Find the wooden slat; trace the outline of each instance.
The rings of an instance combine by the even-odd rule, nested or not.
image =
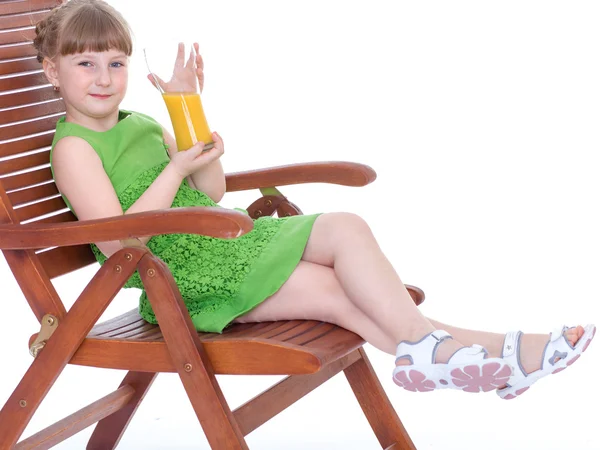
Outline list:
[[[34,41],[33,40],[35,37],[35,29],[31,28],[22,29],[14,30],[12,31],[0,32],[0,44],[9,44]]]
[[[223,334],[219,334],[216,336],[227,336],[227,338],[234,339],[243,338],[246,336],[250,335],[254,336],[258,333],[272,329],[282,325],[283,322],[279,321],[277,322],[261,322],[250,324],[252,326],[246,326],[249,324],[244,324],[232,326],[225,330]]]
[[[10,142],[0,143],[0,157],[4,157],[14,155],[31,151],[50,146],[52,143],[54,137],[54,133],[48,133],[41,135],[28,137],[24,139],[21,139]],[[2,137],[2,128],[0,128],[0,137]]]
[[[25,44],[12,45],[8,45],[0,46],[0,60],[8,59],[25,57],[30,56],[37,56],[37,51],[31,43],[23,43]]]
[[[136,308],[126,313],[108,320],[97,325],[91,330],[89,336],[99,336],[111,331],[136,323],[145,322],[141,317]]]
[[[36,186],[26,189],[10,192],[8,196],[12,204],[13,208],[22,204],[31,202],[53,196],[59,193],[55,183],[53,182]]]
[[[271,337],[281,341],[285,341],[290,340],[304,333],[315,325],[310,321],[299,321],[295,325],[289,328],[288,330],[282,331],[272,336]]]
[[[44,86],[44,87],[32,89],[25,91],[0,95],[0,108],[10,108],[30,104],[42,102],[55,99],[59,99],[61,98],[59,93],[54,91],[53,86]]]
[[[284,325],[276,328],[268,332],[262,332],[256,337],[260,337],[265,339],[278,338],[278,336],[282,335],[299,326],[303,322],[299,320],[292,320],[287,322],[283,322]]]
[[[14,76],[0,79],[0,91],[4,91],[28,88],[40,85],[45,85],[50,83],[43,72],[38,73],[30,73],[30,74]]]
[[[4,15],[22,13],[30,12],[53,8],[61,4],[61,0],[37,0],[33,1],[29,0],[16,0],[18,1],[0,2],[0,15]]]
[[[135,338],[136,340],[151,341],[162,341],[163,339],[162,332],[161,332],[159,327],[157,326],[156,325],[154,329],[151,328],[142,332],[138,333]]]
[[[6,177],[0,179],[6,191],[23,188],[29,186],[51,180],[52,176],[51,170],[48,166],[47,168],[40,169],[25,173]]]
[[[5,29],[23,27],[31,26],[35,25],[49,14],[49,10],[41,10],[41,11],[7,15],[0,16],[0,29]]]
[[[63,223],[77,221],[76,217],[70,210],[62,213],[51,216],[43,219],[39,219],[32,222],[37,224],[56,223]],[[50,183],[53,184],[55,183]]]
[[[120,333],[114,338],[121,339],[126,339],[133,338],[156,328],[158,325],[151,324],[144,321],[144,323],[139,325],[135,328],[129,331]]]
[[[334,327],[325,334],[316,339],[310,341],[304,344],[303,348],[311,350],[316,355],[319,357],[323,364],[327,364],[331,361],[330,356],[332,354],[347,346],[350,339],[348,335],[352,333],[345,329],[338,327]],[[355,342],[361,342],[362,340],[359,335],[354,335]]]
[[[317,325],[287,341],[288,342],[293,344],[302,346],[315,340],[320,338],[329,333],[337,327],[329,323],[321,322],[317,324]]]
[[[74,271],[97,262],[89,245],[79,245],[77,246],[61,247],[46,251],[37,255],[49,278],[54,278]]]
[[[142,321],[137,323],[128,325],[120,328],[117,330],[113,330],[103,336],[107,338],[110,337],[122,339],[144,332],[156,327],[157,326],[144,321]]]
[[[15,212],[18,218],[21,222],[55,212],[67,208],[62,197],[58,196],[16,209]]]
[[[41,117],[57,113],[65,113],[65,106],[63,100],[59,100],[40,104],[17,108],[9,110],[0,111],[0,125]]]
[[[22,123],[21,124],[5,126],[0,128],[0,140],[16,139],[17,138],[43,132],[52,131],[56,128],[56,123],[61,116],[57,115],[38,120]]]
[[[46,164],[49,164],[49,158],[50,150],[47,150],[27,155],[23,157],[18,157],[0,161],[0,175],[6,175],[10,173],[28,169]]]
[[[134,388],[126,384],[115,391],[71,415],[28,438],[17,444],[13,449],[20,450],[47,449],[54,446],[102,419],[118,411],[124,407],[135,393]]]
[[[5,75],[36,70],[41,69],[41,65],[34,56],[33,58],[29,58],[16,60],[12,61],[0,61],[0,75]]]

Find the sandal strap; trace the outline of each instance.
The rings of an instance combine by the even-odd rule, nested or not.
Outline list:
[[[509,384],[515,383],[517,379],[528,376],[521,364],[520,359],[520,344],[523,333],[520,331],[512,331],[507,333],[506,333],[502,350],[502,358],[508,362],[514,368],[514,375],[509,379]],[[520,372],[515,369],[519,368]]]
[[[561,329],[557,329],[550,333],[550,338],[544,350],[544,354],[540,370],[548,370],[549,368],[554,366],[567,358],[570,353],[575,349],[567,339],[564,333],[570,328],[565,326]]]
[[[557,329],[550,333],[550,337],[543,352],[543,358],[539,370],[546,371],[553,367],[558,363],[566,358],[574,348],[565,337],[564,332],[569,328],[565,326],[561,329]],[[513,331],[506,334],[502,351],[502,358],[506,360],[514,369],[514,374],[509,380],[508,385],[514,385],[522,379],[530,376],[526,372],[521,364],[520,357],[520,344],[523,333],[520,331]]]
[[[397,346],[396,357],[396,362],[401,359],[409,359],[412,364],[431,364],[435,363],[435,357],[439,346],[445,339],[452,339],[452,336],[447,332],[443,330],[437,330],[425,336],[420,340],[415,342],[403,341]]]
[[[463,347],[456,351],[448,360],[448,364],[463,364],[480,360],[483,360],[487,358],[488,353],[486,349],[480,345],[474,344],[468,347]]]

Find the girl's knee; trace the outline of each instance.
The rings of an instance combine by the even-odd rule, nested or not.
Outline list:
[[[368,234],[372,234],[371,230],[367,222],[360,216],[356,214],[347,212],[337,212],[335,213],[331,213],[325,214],[330,225],[334,236],[337,236],[348,233],[361,235]]]

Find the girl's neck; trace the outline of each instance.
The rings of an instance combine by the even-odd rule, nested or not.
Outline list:
[[[119,122],[119,110],[117,110],[104,117],[96,118],[84,115],[77,111],[67,107],[65,122],[74,123],[94,131],[101,132],[107,131],[114,127]]]

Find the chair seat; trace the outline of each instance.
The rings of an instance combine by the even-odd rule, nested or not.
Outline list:
[[[200,338],[217,374],[266,374],[289,375],[315,373],[329,363],[343,357],[364,344],[364,340],[354,333],[329,323],[303,320],[235,324],[225,329],[223,333],[199,333]],[[151,324],[142,319],[135,309],[124,314],[97,325],[93,328],[71,360],[70,364],[149,372],[176,372],[172,362],[159,326]]]

